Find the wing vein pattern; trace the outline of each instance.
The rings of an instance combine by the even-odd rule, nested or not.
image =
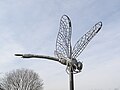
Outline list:
[[[71,55],[71,35],[72,31],[71,22],[68,16],[66,15],[64,15],[61,17],[59,31],[57,37],[56,44],[56,48],[55,53],[59,59],[60,58],[64,57],[69,58]]]
[[[72,58],[77,58],[85,48],[92,38],[98,33],[102,26],[102,22],[99,22],[93,26],[90,30],[79,39],[73,48]]]

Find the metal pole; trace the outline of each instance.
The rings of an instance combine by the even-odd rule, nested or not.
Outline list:
[[[70,84],[70,90],[74,90],[74,77],[72,67],[69,69],[71,69],[69,74]]]

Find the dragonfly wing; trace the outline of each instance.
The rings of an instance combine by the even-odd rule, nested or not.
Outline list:
[[[57,37],[56,43],[56,47],[55,54],[56,54],[58,58],[64,57],[68,57],[66,58],[70,57],[71,49],[71,32],[72,34],[71,22],[68,16],[66,15],[64,15],[61,17],[59,31]]]
[[[99,22],[93,26],[88,32],[79,39],[73,48],[72,58],[73,56],[73,58],[77,58],[85,48],[92,38],[98,33],[102,26],[102,22]]]

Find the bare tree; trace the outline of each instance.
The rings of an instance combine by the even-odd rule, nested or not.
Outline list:
[[[14,70],[8,73],[6,73],[4,78],[2,78],[2,80],[0,82],[1,87],[5,90],[42,90],[43,88],[43,81],[39,76],[39,75],[32,70],[26,69],[16,69],[18,70]]]

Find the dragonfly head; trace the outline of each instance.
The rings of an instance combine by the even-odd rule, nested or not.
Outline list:
[[[76,72],[80,72],[82,70],[83,66],[82,62],[78,61],[76,58],[72,58],[72,62],[71,62],[73,66],[74,71]]]
[[[77,64],[77,68],[80,72],[81,71],[83,67],[83,63],[79,61]]]

